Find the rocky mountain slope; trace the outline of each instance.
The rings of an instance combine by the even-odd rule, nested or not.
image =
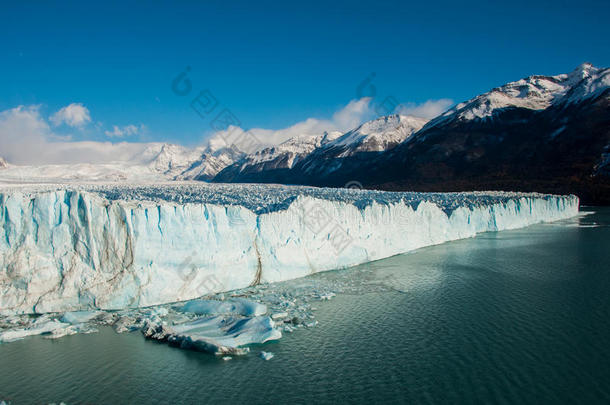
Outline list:
[[[610,205],[610,70],[583,64],[570,73],[553,76],[534,75],[496,88],[457,105],[432,120],[400,115],[380,117],[343,134],[339,132],[297,136],[279,145],[265,147],[248,154],[231,145],[211,141],[205,146],[190,149],[182,146],[157,143],[151,144],[132,161],[97,164],[26,166],[8,165],[0,158],[1,182],[91,181],[140,181],[197,180],[219,182],[244,182],[298,184],[341,187],[349,183],[387,190],[435,191],[490,190],[534,191],[578,194],[584,203]]]
[[[377,153],[392,149],[423,127],[427,120],[415,117],[396,115],[391,115],[367,122],[343,135],[336,133],[307,138],[294,138],[275,148],[271,148],[237,162],[221,171],[213,180],[219,182],[262,182],[285,183],[300,183],[299,179],[314,178],[319,175],[324,177],[342,167],[342,162],[348,160],[359,161],[362,157],[366,160],[369,153]],[[277,156],[273,159],[264,159],[266,155]]]
[[[532,76],[501,86],[458,105],[426,124],[393,116],[386,117],[370,122],[319,148],[277,177],[273,172],[258,171],[254,173],[244,171],[227,176],[226,168],[213,181],[236,181],[277,182],[323,186],[340,186],[356,181],[368,188],[423,191],[493,190],[513,190],[579,194],[584,203],[610,204],[610,69],[601,69],[584,63],[571,73],[553,76]],[[356,139],[368,132],[377,134],[365,148],[353,147],[357,142],[348,142],[349,148],[343,148],[343,142]]]

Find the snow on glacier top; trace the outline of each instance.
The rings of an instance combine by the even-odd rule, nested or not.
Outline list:
[[[529,198],[551,198],[550,194],[490,191],[455,192],[445,193],[396,192],[342,188],[321,188],[305,186],[291,186],[271,184],[260,184],[208,183],[188,181],[173,181],[164,183],[143,183],[137,184],[113,183],[24,184],[0,184],[0,199],[14,192],[30,195],[47,192],[66,191],[95,193],[110,201],[121,201],[138,203],[207,204],[226,206],[242,206],[257,214],[286,210],[298,197],[308,197],[330,201],[347,203],[362,209],[375,203],[382,204],[396,204],[401,202],[415,209],[421,202],[432,202],[448,214],[462,206],[470,207],[500,203],[505,203],[513,199],[524,197]]]

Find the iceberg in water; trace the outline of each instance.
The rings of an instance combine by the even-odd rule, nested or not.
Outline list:
[[[274,354],[270,352],[261,351],[259,355],[263,360],[269,360],[273,358],[274,356]]]
[[[271,318],[264,316],[247,317],[227,316],[203,317],[194,321],[172,326],[168,326],[161,323],[154,323],[146,325],[142,331],[146,337],[166,342],[171,345],[186,349],[210,352],[218,355],[227,354],[241,355],[249,352],[247,345],[280,339],[282,335],[275,325]]]
[[[103,313],[99,311],[85,311],[81,313],[66,313],[59,319],[53,319],[48,315],[44,315],[32,320],[25,320],[21,325],[2,330],[0,330],[0,343],[7,343],[22,339],[30,336],[43,335],[47,338],[53,339],[79,333],[92,333],[98,331],[93,325],[86,323]]]
[[[30,326],[23,328],[16,328],[3,331],[0,332],[0,343],[7,343],[22,339],[29,336],[42,335],[56,333],[69,327],[70,324],[50,319],[44,316],[33,322]]]
[[[188,300],[258,284],[299,278],[317,272],[347,267],[451,240],[470,237],[482,232],[516,228],[571,217],[578,213],[578,197],[492,192],[451,193],[396,193],[376,191],[264,185],[208,184],[187,182],[153,185],[93,184],[0,186],[0,314],[9,314],[136,308]],[[245,307],[228,310],[218,303],[205,308],[192,303],[191,310],[202,313],[241,313]],[[253,316],[263,310],[251,308]]]

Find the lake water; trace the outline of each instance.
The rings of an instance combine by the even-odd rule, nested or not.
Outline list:
[[[182,350],[144,339],[140,333],[117,334],[110,328],[101,328],[99,333],[69,336],[53,341],[38,336],[0,346],[0,400],[10,400],[13,405],[54,402],[107,404],[194,403],[506,403],[610,403],[610,209],[584,208],[592,214],[557,223],[539,225],[520,230],[483,234],[475,238],[443,244],[346,270],[315,275],[316,282],[331,283],[341,279],[360,279],[375,292],[344,293],[316,305],[317,327],[287,334],[279,341],[252,348],[273,352],[276,357],[266,362],[253,354],[227,361],[209,354]]]

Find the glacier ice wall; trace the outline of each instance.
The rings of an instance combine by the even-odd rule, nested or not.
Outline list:
[[[17,187],[0,189],[0,313],[37,313],[92,309],[115,309],[153,305],[196,298],[214,292],[233,290],[262,282],[273,282],[295,278],[322,271],[346,267],[451,240],[470,237],[481,232],[518,228],[541,222],[563,219],[578,214],[578,197],[509,193],[462,193],[444,194],[388,193],[358,190],[351,191],[300,187],[191,185],[185,186],[151,186],[135,190],[120,186],[97,187]]]

